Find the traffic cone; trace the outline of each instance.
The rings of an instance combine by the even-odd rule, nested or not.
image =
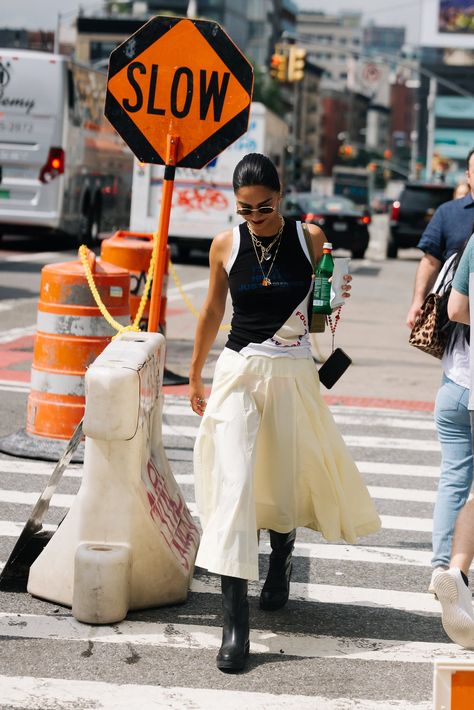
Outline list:
[[[106,261],[129,270],[131,279],[130,294],[130,314],[133,321],[137,313],[144,290],[148,270],[153,248],[153,233],[148,233],[124,231],[118,231],[111,237],[102,241],[101,246],[101,258]],[[170,246],[167,246],[166,262],[160,307],[159,326],[159,331],[166,336],[166,320],[167,292],[169,273]],[[163,385],[181,385],[190,383],[188,378],[172,372],[165,367]],[[140,329],[147,330],[150,305],[149,299],[145,306],[143,316],[139,324]]]
[[[47,265],[42,270],[33,361],[31,372],[31,388],[27,405],[26,429],[0,440],[0,450],[13,455],[57,461],[64,447],[64,440],[69,440],[83,415],[85,404],[84,377],[85,371],[111,340],[116,331],[107,322],[96,304],[88,284],[81,261],[75,261]],[[129,290],[130,280],[129,272],[112,264],[97,261],[91,251],[91,271],[100,296],[110,315],[124,327],[130,324]],[[83,450],[78,450],[73,460],[82,460]]]

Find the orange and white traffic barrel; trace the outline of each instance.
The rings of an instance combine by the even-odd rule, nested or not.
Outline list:
[[[83,415],[85,403],[84,376],[86,369],[102,351],[116,333],[101,314],[88,285],[82,264],[79,260],[45,266],[42,270],[37,319],[37,327],[31,376],[31,391],[28,399],[26,431],[30,435],[59,439],[69,439]],[[107,310],[114,319],[125,327],[130,323],[129,289],[130,279],[128,271],[106,262],[96,262],[95,257],[91,266],[93,278],[100,296]]]
[[[153,249],[153,233],[147,233],[124,231],[120,230],[109,238],[102,241],[101,246],[101,258],[109,263],[125,268],[130,272],[130,313],[133,322],[137,312],[144,292],[147,275]],[[166,335],[166,313],[170,250],[168,244],[160,308],[159,329],[162,334]],[[137,324],[141,330],[147,330],[150,302],[148,297],[141,321]]]

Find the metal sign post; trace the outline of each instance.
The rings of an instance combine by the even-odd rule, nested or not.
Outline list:
[[[166,265],[167,244],[175,173],[180,136],[168,135],[167,140],[167,146],[166,163],[164,175],[162,196],[157,237],[154,241],[155,263],[155,274],[153,279],[148,326],[148,332],[154,332],[158,330],[163,282]]]

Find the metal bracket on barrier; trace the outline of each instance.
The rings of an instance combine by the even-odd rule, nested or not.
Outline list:
[[[54,533],[50,533],[42,529],[42,522],[49,508],[50,502],[60,480],[82,438],[82,419],[77,426],[62,456],[56,465],[45,488],[36,503],[0,575],[0,591],[26,591],[29,569],[31,565],[39,555]]]

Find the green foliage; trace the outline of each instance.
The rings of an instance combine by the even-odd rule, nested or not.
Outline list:
[[[279,83],[270,76],[269,73],[263,71],[252,61],[254,72],[254,78],[253,101],[260,102],[277,114],[281,114],[283,108],[280,91]]]

